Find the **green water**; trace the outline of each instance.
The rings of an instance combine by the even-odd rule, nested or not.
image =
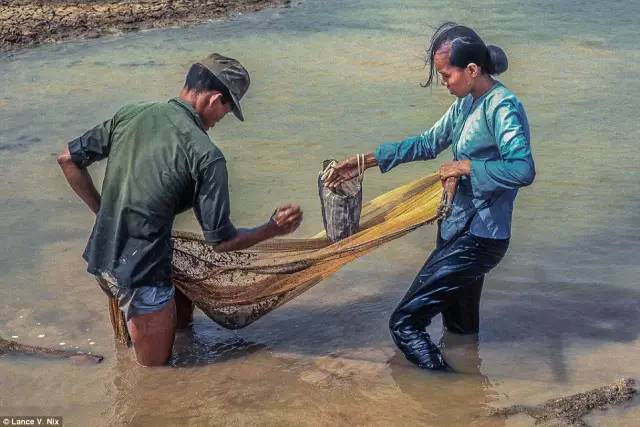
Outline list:
[[[310,425],[531,425],[526,416],[504,421],[485,418],[488,408],[517,403],[533,403],[598,386],[625,375],[640,378],[638,254],[640,247],[640,177],[637,121],[640,61],[635,20],[640,14],[640,3],[630,0],[596,4],[582,1],[345,1],[302,2],[301,4],[186,29],[170,29],[46,46],[0,57],[0,336],[48,346],[89,349],[107,356],[103,365],[92,367],[0,357],[0,414],[61,414],[69,425],[155,424]],[[537,182],[519,194],[514,214],[513,239],[507,256],[485,281],[479,345],[444,337],[445,355],[461,373],[446,376],[417,371],[399,356],[387,332],[387,319],[431,249],[436,231],[428,226],[355,262],[305,294],[246,329],[234,333],[221,329],[199,312],[192,331],[178,335],[174,368],[137,369],[129,353],[112,344],[104,297],[84,270],[80,256],[92,224],[92,216],[68,189],[53,155],[68,141],[109,116],[124,103],[175,97],[189,64],[215,50],[238,58],[250,70],[253,84],[244,102],[245,124],[228,117],[210,133],[229,161],[233,222],[246,227],[264,221],[279,202],[298,202],[305,210],[305,221],[297,235],[312,235],[322,227],[314,180],[317,167],[327,157],[341,158],[422,131],[436,120],[453,100],[444,88],[422,89],[424,42],[434,27],[446,19],[474,26],[486,41],[506,49],[511,66],[502,79],[524,102],[532,127]],[[445,153],[436,161],[407,165],[383,176],[372,170],[364,180],[368,198],[434,170],[451,156]],[[588,418],[595,425],[633,425],[640,413],[636,400],[623,408]],[[191,213],[178,218],[176,228],[198,230]],[[438,338],[442,328],[438,319],[429,330]],[[103,170],[99,165],[91,171],[99,178]]]

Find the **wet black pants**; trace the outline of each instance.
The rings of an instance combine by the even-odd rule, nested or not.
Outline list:
[[[392,338],[409,359],[410,348],[406,348],[410,340],[412,347],[416,345],[416,336],[429,342],[429,336],[423,332],[437,314],[442,313],[444,326],[451,332],[462,334],[476,334],[479,329],[479,305],[484,275],[499,263],[507,251],[509,240],[488,239],[476,237],[466,231],[446,242],[439,239],[437,247],[427,260],[399,305],[392,314],[389,324]]]

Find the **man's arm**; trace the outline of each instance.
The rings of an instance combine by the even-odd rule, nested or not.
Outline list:
[[[225,252],[245,249],[267,239],[293,232],[300,224],[302,220],[302,212],[298,206],[287,205],[278,208],[269,220],[264,224],[251,229],[236,229],[230,219],[230,206],[226,162],[222,156],[202,167],[199,172],[195,190],[193,207],[195,215],[202,228],[203,234],[206,240],[213,244],[215,252]]]
[[[114,126],[115,118],[104,122],[91,129],[69,143],[67,147],[58,155],[57,160],[67,180],[74,191],[96,215],[100,207],[100,196],[86,168],[91,164],[107,157],[110,151],[111,145],[111,131]]]
[[[100,195],[95,187],[91,177],[86,168],[79,167],[72,159],[69,149],[67,148],[58,155],[57,160],[69,184],[74,191],[96,215],[100,207]]]
[[[303,216],[302,212],[298,206],[287,205],[278,208],[274,214],[268,222],[252,229],[239,229],[236,235],[232,239],[221,242],[214,247],[215,252],[224,252],[235,251],[245,249],[265,240],[278,236],[288,234],[296,230],[300,224]]]

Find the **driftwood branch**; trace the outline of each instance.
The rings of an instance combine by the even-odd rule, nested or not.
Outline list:
[[[49,358],[67,358],[77,362],[88,361],[88,362],[99,363],[103,360],[103,356],[74,351],[48,348],[23,344],[17,342],[4,339],[0,337],[0,355],[9,354],[35,356]]]
[[[490,415],[506,417],[523,413],[528,415],[535,419],[535,424],[550,424],[558,426],[588,426],[582,418],[595,409],[605,409],[614,405],[619,405],[630,400],[637,391],[634,386],[635,382],[632,378],[624,378],[612,384],[585,392],[565,397],[550,400],[542,404],[534,406],[517,405],[496,410]]]

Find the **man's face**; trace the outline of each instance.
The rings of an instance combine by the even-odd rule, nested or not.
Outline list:
[[[231,102],[224,103],[222,100],[223,99],[222,94],[218,93],[214,93],[208,101],[206,102],[201,114],[204,123],[208,130],[214,126],[219,121],[231,110],[232,104]]]

